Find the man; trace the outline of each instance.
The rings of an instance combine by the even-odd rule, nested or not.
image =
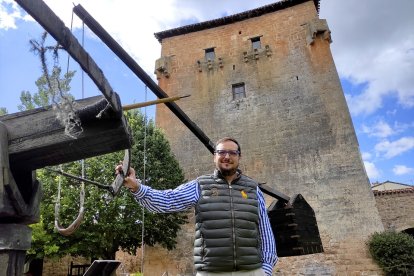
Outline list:
[[[246,176],[238,169],[241,156],[241,149],[239,144],[234,138],[226,137],[216,142],[214,156],[215,170],[213,174],[201,176],[172,190],[159,191],[141,184],[136,178],[134,169],[130,168],[130,174],[125,179],[124,184],[132,193],[137,201],[150,211],[164,213],[182,211],[194,206],[196,215],[196,229],[194,247],[194,261],[198,276],[204,276],[217,275],[270,276],[277,261],[275,242],[267,214],[263,195],[258,187],[258,183]],[[120,165],[116,167],[117,172],[122,169]]]

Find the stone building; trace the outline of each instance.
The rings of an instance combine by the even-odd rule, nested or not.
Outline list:
[[[390,181],[386,181],[386,182],[374,184],[372,188],[376,201],[378,210],[385,229],[400,232],[404,232],[414,236],[414,186],[404,184]]]
[[[274,271],[274,275],[376,275],[382,273],[369,256],[365,243],[371,233],[384,230],[362,161],[357,140],[330,49],[331,36],[327,21],[318,17],[319,1],[292,0],[279,2],[230,16],[164,31],[154,34],[162,46],[161,57],[157,60],[155,71],[160,87],[170,96],[191,94],[190,98],[178,102],[179,106],[206,134],[213,141],[224,136],[233,136],[240,141],[242,148],[242,170],[248,175],[287,195],[302,194],[315,211],[325,253],[282,258]],[[156,124],[163,129],[171,144],[172,149],[189,179],[213,171],[212,155],[183,124],[164,106],[158,106],[156,112]],[[164,264],[160,267],[155,263],[152,249],[146,251],[144,272],[155,275],[149,271],[167,271],[173,275],[192,275],[192,242],[193,228],[190,223],[183,229],[177,252],[163,253],[157,249],[154,254],[163,258]]]

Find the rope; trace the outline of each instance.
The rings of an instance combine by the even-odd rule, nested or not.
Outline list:
[[[80,197],[80,203],[79,212],[76,219],[66,228],[62,227],[59,222],[60,201],[61,193],[61,176],[59,176],[58,187],[58,193],[57,200],[55,206],[55,228],[61,235],[68,236],[74,233],[79,227],[83,219],[85,208],[84,210],[85,192],[85,185],[84,181],[81,182]],[[82,179],[85,179],[85,166],[83,158],[81,161],[82,173]],[[84,77],[83,79],[84,73],[82,69],[82,98],[84,98]],[[84,25],[83,23],[82,36],[82,47],[84,40]],[[60,170],[61,174],[65,174],[63,172],[62,165],[60,165]],[[67,72],[69,69],[69,59],[68,57]],[[72,20],[71,27],[73,22],[73,11],[72,14]]]
[[[146,148],[147,132],[147,107],[144,107],[144,145],[143,160],[144,158],[143,167],[143,180],[145,184],[146,182],[146,165],[147,161],[146,152],[147,152]],[[142,209],[142,215],[141,234],[142,238],[141,243],[141,270],[142,276],[144,273],[144,242],[145,226],[144,222],[145,220],[145,212],[143,207]],[[145,101],[147,101],[147,86],[145,86]]]
[[[61,193],[61,180],[62,176],[59,176],[58,185],[58,194],[57,199],[55,205],[55,218],[54,225],[55,223],[55,228],[61,235],[68,236],[74,233],[79,227],[83,218],[84,214],[84,189],[81,188],[80,197],[80,207],[78,215],[76,219],[66,228],[64,228],[60,225],[59,220],[60,201]],[[62,165],[60,165],[60,170],[63,171],[62,169]]]

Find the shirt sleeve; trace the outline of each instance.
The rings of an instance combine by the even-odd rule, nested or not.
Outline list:
[[[264,197],[259,187],[258,186],[257,190],[259,209],[259,232],[261,239],[262,264],[262,268],[268,276],[272,275],[273,268],[276,264],[278,260],[276,249],[276,245],[273,233],[267,213]]]
[[[141,184],[139,189],[134,193],[132,193],[136,201],[150,211],[156,213],[169,213],[183,211],[195,205],[199,197],[199,193],[198,184],[196,180],[194,180],[183,184],[174,189],[162,190],[157,190],[145,185]]]

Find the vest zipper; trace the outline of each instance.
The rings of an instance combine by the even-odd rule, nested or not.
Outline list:
[[[237,261],[236,250],[236,246],[235,227],[234,210],[233,206],[232,187],[230,183],[229,185],[230,201],[231,207],[230,205],[231,212],[232,230],[233,248],[233,268],[236,269],[237,267]]]

